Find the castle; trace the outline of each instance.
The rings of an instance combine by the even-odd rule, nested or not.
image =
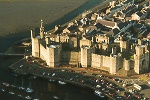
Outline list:
[[[78,34],[69,34],[69,35],[65,33],[61,34],[49,34],[45,32],[44,31],[43,22],[41,19],[41,24],[40,31],[39,35],[36,35],[35,31],[31,29],[32,50],[32,56],[34,57],[38,57],[46,61],[48,67],[55,67],[66,64],[75,65],[79,67],[83,67],[88,68],[90,67],[107,71],[112,74],[116,74],[120,69],[123,69],[127,71],[131,70],[131,69],[135,71],[135,73],[140,74],[146,72],[149,68],[149,56],[148,45],[144,44],[142,39],[138,39],[138,43],[131,43],[121,35],[119,37],[119,41],[121,42],[114,42],[114,40],[112,36],[105,34],[97,34],[93,36],[89,37],[85,35],[77,33]],[[55,33],[58,29],[58,26],[55,31]]]
[[[84,12],[79,20],[76,20],[63,27],[59,25],[55,26],[55,29],[48,32],[44,32],[43,20],[41,20],[41,23],[39,35],[36,34],[34,30],[31,30],[32,50],[32,57],[38,57],[46,61],[48,67],[55,67],[63,65],[74,65],[80,67],[100,69],[108,72],[111,74],[117,74],[122,71],[127,72],[133,72],[133,74],[139,74],[147,72],[150,70],[149,63],[150,37],[149,39],[150,33],[146,27],[147,23],[141,21],[144,19],[148,18],[148,14],[150,5],[145,5],[143,9],[138,9],[138,6],[133,2],[129,0],[125,0],[119,4],[114,1],[110,2],[110,6],[106,7],[104,11],[102,10],[95,12],[90,11]],[[134,17],[135,13],[137,18]],[[140,15],[143,13],[145,15]]]

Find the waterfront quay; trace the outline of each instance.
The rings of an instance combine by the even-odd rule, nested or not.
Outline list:
[[[129,93],[125,88],[119,85],[120,84],[122,83],[122,80],[118,78],[114,78],[114,77],[102,74],[97,74],[97,70],[96,73],[94,70],[86,68],[81,68],[66,66],[68,65],[54,68],[48,68],[45,62],[42,60],[38,58],[30,57],[26,57],[15,63],[10,66],[9,67],[13,73],[14,73],[17,75],[30,75],[34,77],[39,78],[37,77],[43,78],[50,81],[50,82],[54,81],[59,82],[59,81],[64,82],[68,84],[72,84],[77,85],[82,87],[86,87],[91,89],[94,91],[100,91],[104,96],[105,97],[97,95],[101,98],[103,98],[107,99],[107,97],[112,100],[127,100],[125,99],[132,100],[141,100],[142,98],[138,92],[134,94]]]

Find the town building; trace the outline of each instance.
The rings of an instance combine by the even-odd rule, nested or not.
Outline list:
[[[55,31],[46,34],[44,30],[43,22],[41,19],[41,24],[40,31],[39,35],[35,33],[35,31],[31,29],[32,51],[32,57],[38,57],[42,59],[47,63],[48,67],[55,67],[63,65],[67,65],[67,64],[76,66],[80,68],[80,67],[101,69],[102,70],[107,71],[111,74],[116,74],[122,71],[126,71],[127,75],[130,74],[139,74],[147,72],[150,69],[149,64],[149,48],[148,33],[147,29],[143,23],[139,22],[141,19],[139,12],[134,13],[128,8],[132,8],[136,9],[134,3],[127,1],[120,4],[124,6],[115,6],[115,2],[110,3],[111,7],[110,12],[105,14],[105,16],[100,16],[100,14],[91,12],[86,15],[84,11],[84,17],[83,17],[77,21],[69,23],[62,31],[58,32],[61,26],[55,27]],[[132,20],[122,20],[122,16],[126,17],[126,14],[130,14]],[[111,17],[114,20],[108,20],[108,16],[112,10],[113,13]],[[127,73],[131,71],[131,70],[135,73]],[[118,14],[121,13],[122,15]]]

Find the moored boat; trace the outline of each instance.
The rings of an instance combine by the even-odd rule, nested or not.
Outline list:
[[[20,95],[19,93],[18,97],[22,97],[21,93]]]
[[[19,88],[18,86],[18,89],[22,90],[26,89],[22,86],[24,85],[23,78],[22,79],[22,84]]]
[[[31,97],[30,96],[26,96],[25,99],[31,99]]]
[[[4,86],[9,86],[9,83],[3,83]]]
[[[49,79],[49,82],[55,82],[57,80],[51,79]]]
[[[29,83],[29,86],[26,90],[26,92],[31,93],[33,92],[33,89],[31,87],[31,83]]]
[[[13,94],[11,95],[16,94],[14,92],[10,91],[9,94]]]
[[[30,88],[28,88],[27,87],[26,92],[30,93],[34,91]]]
[[[3,89],[0,90],[3,92],[5,92],[5,90]]]
[[[54,99],[59,99],[59,97],[57,96],[53,96]]]

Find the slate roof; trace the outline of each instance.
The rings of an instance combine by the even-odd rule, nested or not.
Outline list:
[[[71,32],[76,31],[77,30],[77,26],[73,26],[75,25],[68,27],[67,29]]]
[[[107,33],[110,35],[115,35],[119,33],[121,31],[117,28],[116,28],[114,29],[113,29],[109,32]]]
[[[97,23],[99,23],[103,25],[104,26],[108,26],[113,27],[118,23],[114,22],[105,20],[98,19],[100,20],[97,20]]]
[[[144,14],[143,13],[139,11],[135,13],[140,17]]]
[[[124,27],[125,27],[130,23],[126,22],[122,22],[118,24],[118,26],[120,29],[120,30]]]

